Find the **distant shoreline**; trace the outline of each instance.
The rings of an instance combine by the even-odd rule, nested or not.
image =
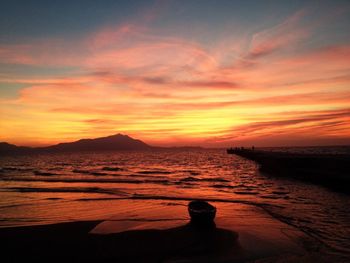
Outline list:
[[[164,150],[175,149],[179,150],[194,149],[203,149],[202,147],[196,146],[188,146],[166,147],[152,146],[147,144],[140,140],[131,138],[127,135],[119,134],[115,135],[91,139],[82,139],[77,141],[57,144],[49,146],[43,147],[34,147],[18,146],[4,142],[0,142],[0,156],[7,155],[22,155],[31,154],[54,153],[81,152],[90,152],[123,151],[141,151]]]

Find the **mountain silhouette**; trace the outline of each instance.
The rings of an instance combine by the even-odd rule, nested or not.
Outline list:
[[[131,138],[127,135],[117,134],[111,136],[92,139],[82,139],[74,142],[66,143],[62,143],[55,145],[41,148],[42,150],[49,151],[90,151],[113,150],[142,150],[149,149],[152,147],[139,140]]]
[[[18,154],[29,153],[33,151],[33,148],[29,147],[18,146],[4,142],[0,142],[0,155],[9,154]]]
[[[65,143],[61,143],[54,145],[46,147],[39,147],[35,148],[18,146],[4,142],[0,143],[0,154],[22,154],[31,153],[54,152],[61,152],[84,151],[112,151],[135,150],[147,150],[155,148],[145,143],[140,140],[134,139],[127,135],[119,134],[110,136],[91,139],[83,139],[73,142]]]

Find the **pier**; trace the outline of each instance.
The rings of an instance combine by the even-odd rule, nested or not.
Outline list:
[[[234,154],[258,163],[260,171],[275,176],[283,176],[321,185],[332,189],[338,191],[350,193],[349,185],[350,181],[350,155],[344,154],[304,154],[281,152],[268,151],[239,148],[231,148],[226,150],[228,154]]]

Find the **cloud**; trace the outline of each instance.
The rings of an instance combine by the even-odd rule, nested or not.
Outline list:
[[[250,49],[248,53],[245,57],[245,59],[258,59],[272,54],[282,50],[287,50],[292,48],[299,42],[305,39],[309,36],[309,29],[301,25],[302,18],[306,16],[306,10],[300,10],[288,18],[280,24],[268,29],[259,32],[254,34],[252,38],[251,45]]]
[[[308,14],[305,10],[297,12],[282,22],[248,36],[248,42],[227,32],[227,37],[212,41],[211,45],[199,38],[186,38],[157,31],[152,24],[163,9],[155,9],[151,12],[140,15],[141,19],[103,27],[82,37],[67,39],[44,39],[5,45],[0,45],[0,59],[5,66],[27,65],[36,69],[35,74],[20,74],[16,71],[0,74],[0,82],[4,85],[16,83],[23,85],[15,99],[2,98],[2,116],[6,116],[6,126],[3,130],[8,134],[19,134],[24,129],[29,129],[33,122],[46,123],[35,132],[53,138],[65,130],[74,137],[80,133],[108,135],[117,130],[142,136],[148,140],[155,135],[168,142],[183,137],[185,141],[212,143],[224,143],[237,138],[241,140],[266,136],[288,135],[298,137],[313,133],[320,137],[340,135],[349,136],[347,129],[350,78],[350,43],[335,43],[325,46],[315,46],[305,44],[313,36],[315,23],[304,23]],[[65,68],[69,74],[40,74],[40,68]],[[233,38],[238,42],[232,47],[221,43],[231,43]],[[207,136],[215,139],[206,141]]]
[[[313,136],[320,137],[326,137],[332,135],[329,131],[334,130],[334,128],[348,131],[350,127],[350,108],[343,108],[345,109],[314,112],[294,112],[285,114],[280,112],[278,115],[280,120],[266,121],[257,121],[247,124],[234,127],[231,129],[226,131],[226,135],[219,137],[213,137],[207,141],[211,143],[226,143],[234,140],[238,141],[253,140],[257,138],[265,138],[267,133],[269,137],[284,135],[285,141],[289,136],[293,137],[303,136],[301,137],[312,138]],[[348,136],[348,133],[336,133],[339,135]]]

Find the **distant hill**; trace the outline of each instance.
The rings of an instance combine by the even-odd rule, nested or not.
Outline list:
[[[11,154],[20,154],[29,153],[33,151],[33,148],[28,147],[18,146],[4,142],[0,142],[0,155]]]
[[[118,134],[110,136],[92,139],[82,139],[74,142],[64,143],[59,144],[46,147],[31,148],[29,147],[22,147],[10,144],[4,142],[0,143],[0,155],[9,154],[22,154],[31,153],[54,152],[62,152],[85,151],[110,151],[133,150],[143,150],[152,149],[153,147],[145,143],[140,140],[134,139],[126,135]]]
[[[41,148],[42,150],[49,151],[90,151],[113,150],[143,150],[151,148],[150,146],[140,140],[134,139],[127,135],[117,134],[111,136],[92,139],[82,139],[74,142],[66,143],[62,143],[55,145],[47,147]]]

